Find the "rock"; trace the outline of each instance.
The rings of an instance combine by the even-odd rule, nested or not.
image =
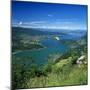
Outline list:
[[[77,59],[76,63],[78,64],[82,64],[84,59],[85,59],[85,55],[83,55]]]

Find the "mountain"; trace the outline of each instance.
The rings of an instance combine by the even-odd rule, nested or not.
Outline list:
[[[50,30],[46,31],[44,29],[44,31],[36,29],[28,28],[16,27],[12,27],[12,35],[17,35],[24,34],[33,36],[36,35],[53,35],[57,34],[55,35],[66,34],[62,32],[54,32],[56,31],[52,32],[48,31]]]
[[[54,29],[55,30],[50,29],[44,30],[46,29],[42,29],[36,28],[38,29],[31,28],[17,27],[12,27],[12,33],[20,34],[20,33],[24,34],[22,33],[26,34],[33,35],[54,35],[52,34],[56,35],[54,34],[60,34],[58,35],[63,34],[76,33],[86,33],[88,31],[84,30],[63,30],[65,29],[61,30],[63,29],[58,30],[58,31]]]

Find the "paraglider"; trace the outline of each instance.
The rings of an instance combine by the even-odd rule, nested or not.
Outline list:
[[[54,38],[55,40],[59,40],[61,39],[57,36],[55,36]]]

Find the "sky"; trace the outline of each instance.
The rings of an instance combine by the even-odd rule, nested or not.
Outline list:
[[[32,2],[16,1],[12,1],[12,26],[19,26],[29,28],[36,28],[49,29],[53,29],[51,30],[55,29],[58,30],[62,29],[71,30],[86,30],[87,28],[87,6],[85,5],[78,5],[62,4],[56,4],[48,3]]]

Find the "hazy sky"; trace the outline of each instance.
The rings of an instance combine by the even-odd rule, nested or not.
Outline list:
[[[60,30],[61,29],[68,29],[66,30],[71,29],[71,30],[80,29],[85,30],[87,27],[87,6],[83,5],[75,5],[59,4],[54,4],[42,3],[28,2],[12,1],[12,25],[15,26],[19,25],[24,27],[37,28],[54,29]]]

